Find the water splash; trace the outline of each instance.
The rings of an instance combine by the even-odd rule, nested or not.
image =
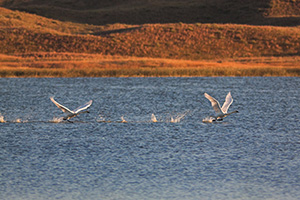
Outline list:
[[[213,117],[209,116],[207,117],[205,117],[202,121],[202,122],[207,123],[212,123],[216,121],[217,120]]]
[[[121,116],[121,120],[123,120],[120,122],[124,123],[128,123],[127,122],[123,116]]]
[[[180,122],[180,118],[176,118],[174,119],[171,115],[171,119],[170,122],[173,123],[179,123]]]
[[[0,123],[5,123],[6,121],[5,122],[4,117],[0,112]]]
[[[156,116],[153,114],[151,116],[151,121],[153,122],[157,122]]]
[[[104,116],[101,115],[100,114],[96,120],[98,122],[105,122],[106,121]]]
[[[22,123],[22,120],[20,118],[16,118],[18,119],[13,120],[13,122],[18,123]]]
[[[179,123],[189,112],[190,111],[185,111],[187,112],[176,114],[175,116],[171,116],[171,118],[170,122],[173,123]]]
[[[63,117],[57,118],[59,117],[53,117],[53,119],[49,122],[58,123],[59,123],[63,121]]]

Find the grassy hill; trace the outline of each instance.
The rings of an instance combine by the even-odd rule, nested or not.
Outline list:
[[[237,0],[154,0],[101,0],[103,1],[92,0],[0,0],[0,6],[12,9],[21,10],[47,17],[65,21],[69,21],[99,25],[118,23],[133,24],[160,23],[176,23],[180,22],[187,23],[231,23],[261,25],[299,25],[300,7],[300,0],[245,0],[241,1]]]
[[[13,76],[58,76],[124,76],[172,76],[227,75],[231,76],[240,75],[267,75],[300,76],[300,26],[260,26],[252,24],[268,24],[269,22],[288,25],[292,25],[293,20],[297,22],[299,1],[277,0],[249,1],[223,0],[202,1],[152,0],[117,0],[103,1],[63,0],[59,1],[29,0],[0,0],[0,5],[8,7],[42,14],[50,18],[0,7],[0,77]],[[278,9],[275,5],[285,5],[283,10]],[[54,68],[65,71],[57,74]],[[205,66],[214,66],[206,71]],[[201,22],[219,22],[217,23],[199,23]],[[222,24],[226,22],[231,24]]]
[[[273,56],[291,56],[300,54],[300,28],[296,27],[281,27],[240,25],[226,24],[203,24],[199,23],[191,24],[180,23],[164,24],[147,24],[136,26],[118,24],[102,26],[86,25],[71,23],[66,23],[20,12],[12,11],[2,8],[0,16],[0,38],[2,38],[0,42],[0,53],[7,54],[34,52],[53,52],[94,53],[107,55],[136,56],[141,57],[164,58],[197,60],[202,59],[218,59],[244,57]]]

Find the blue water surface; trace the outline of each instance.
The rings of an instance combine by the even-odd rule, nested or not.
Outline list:
[[[197,78],[30,78],[0,79],[0,126],[0,199],[99,199],[103,200],[136,199],[186,199],[300,199],[300,79],[287,77],[219,77],[211,78],[199,77]],[[218,99],[222,105],[229,90],[235,100],[228,111],[239,110],[218,123],[203,123],[202,119],[214,113],[210,103],[203,95],[205,92]],[[92,99],[93,103],[88,114],[83,114],[71,119],[72,123],[62,121],[64,114],[48,99],[53,96],[61,104],[73,109]],[[159,122],[154,123],[150,120],[153,113]],[[176,124],[171,122],[171,118],[179,119]],[[123,124],[121,117],[128,122]]]

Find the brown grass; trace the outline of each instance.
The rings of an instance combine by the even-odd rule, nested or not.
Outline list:
[[[268,9],[266,14],[270,16],[277,17],[299,17],[300,15],[300,1],[298,0],[270,0],[270,8]]]
[[[47,23],[41,28],[37,27],[36,22],[32,23],[23,23],[29,14],[14,12],[9,12],[12,14],[2,15],[0,11],[0,17],[4,23],[0,28],[0,53],[9,54],[35,52],[61,52],[84,53],[95,53],[105,55],[133,56],[144,57],[197,60],[202,59],[219,59],[245,57],[272,56],[292,56],[300,54],[300,28],[263,26],[236,25],[230,24],[221,25],[217,24],[186,24],[182,23],[172,24],[148,24],[140,26],[130,26],[117,24],[108,26],[85,26],[77,24],[61,23],[57,26],[47,25]],[[10,20],[14,14],[20,17],[23,24],[18,24],[14,18]],[[75,34],[79,31],[86,34],[82,35]]]
[[[211,61],[197,61],[185,60],[163,59],[144,58],[134,57],[106,56],[91,54],[72,54],[44,53],[34,54],[23,54],[15,56],[10,56],[0,55],[0,77],[144,77],[189,76],[300,76],[300,68],[299,66],[300,56],[292,59],[280,58],[254,58],[247,60],[228,60],[223,62]]]

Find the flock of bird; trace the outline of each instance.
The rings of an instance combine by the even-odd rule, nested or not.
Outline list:
[[[224,104],[223,103],[222,108],[217,100],[206,93],[204,93],[204,96],[210,101],[213,108],[216,114],[216,115],[203,119],[203,122],[210,122],[221,121],[226,117],[234,113],[238,113],[238,111],[236,110],[228,113],[229,106],[233,103],[233,99],[230,92],[226,96]],[[66,107],[55,101],[53,97],[50,97],[50,100],[67,115],[62,119],[68,121],[72,118],[77,116],[80,114],[85,113],[89,113],[88,109],[92,104],[93,101],[91,100],[79,107],[74,110],[71,110]],[[151,118],[152,122],[157,122],[157,120],[154,114],[152,114]],[[171,118],[171,122],[174,122],[179,119],[175,119]],[[126,122],[126,121],[122,116],[122,122]]]

